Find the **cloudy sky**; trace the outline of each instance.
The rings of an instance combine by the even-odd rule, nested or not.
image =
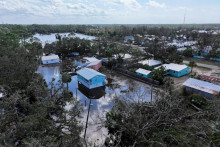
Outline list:
[[[185,23],[220,23],[220,0],[0,0],[0,23],[27,24],[177,24],[175,23],[182,24],[184,19],[184,14],[186,17]]]

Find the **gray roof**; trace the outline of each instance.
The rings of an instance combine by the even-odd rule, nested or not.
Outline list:
[[[125,36],[124,39],[128,41],[129,40],[134,41],[135,40],[133,36]]]
[[[105,76],[105,75],[94,70],[89,68],[84,68],[82,69],[78,71],[77,70],[77,74],[88,80],[92,79],[94,77],[99,75],[100,76]]]
[[[151,72],[151,71],[140,68],[137,70],[136,71],[136,72],[146,75],[150,74]]]
[[[220,91],[220,86],[216,85],[215,84],[203,81],[191,78],[190,78],[182,84],[185,86],[190,87],[201,91],[215,95],[219,95]]]

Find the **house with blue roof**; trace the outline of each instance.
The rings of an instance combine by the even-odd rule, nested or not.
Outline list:
[[[196,79],[190,78],[188,80],[183,83],[183,85],[186,89],[188,91],[196,93],[201,95],[209,99],[213,99],[216,96],[220,96],[220,86],[218,85],[216,85],[212,83]]]
[[[103,74],[92,69],[88,68],[84,68],[82,69],[78,71],[77,70],[77,75],[79,84],[81,84],[88,88],[88,89],[92,89],[105,86],[105,82],[106,76]]]

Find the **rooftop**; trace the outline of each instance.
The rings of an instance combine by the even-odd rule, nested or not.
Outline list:
[[[171,63],[169,64],[165,64],[161,65],[166,69],[164,70],[171,70],[179,72],[180,71],[188,67],[185,65],[183,65]],[[161,67],[156,67],[156,69],[160,68]]]
[[[77,74],[83,77],[87,80],[89,80],[96,76],[100,75],[101,76],[105,76],[105,75],[94,70],[89,68],[84,68],[82,69],[78,71],[77,70]]]
[[[190,78],[182,84],[185,86],[190,87],[201,91],[215,95],[218,95],[220,91],[220,86],[207,82],[191,78]]]
[[[98,58],[92,57],[85,57],[82,59],[88,60],[86,61],[90,62],[101,61],[97,59]]]
[[[136,72],[146,75],[150,74],[151,72],[151,71],[140,68],[137,70],[136,71]]]
[[[200,75],[200,78],[204,80],[207,80],[212,82],[216,82],[220,83],[220,78],[213,77],[204,75]]]
[[[91,63],[86,66],[93,66],[98,64],[102,61],[100,60],[92,62]]]
[[[153,60],[151,59],[149,60],[144,60],[137,63],[139,63],[145,65],[146,65],[146,64],[150,66],[154,66],[162,64],[162,62],[157,60]]]
[[[50,55],[48,56],[42,56],[42,59],[43,61],[48,60],[52,60],[59,59],[59,56],[57,55]]]
[[[134,41],[135,40],[133,36],[125,36],[124,38],[125,40],[129,40]]]

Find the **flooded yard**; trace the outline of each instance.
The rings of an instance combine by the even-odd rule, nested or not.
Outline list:
[[[113,105],[114,99],[115,96],[122,98],[130,99],[132,101],[151,101],[151,88],[150,86],[133,80],[115,73],[107,70],[101,72],[106,75],[106,81],[105,94],[101,98],[97,99],[92,99],[91,104],[89,119],[86,137],[93,142],[97,142],[97,144],[103,144],[105,139],[108,134],[107,129],[102,126],[102,123],[105,119],[105,114],[110,111]],[[88,99],[82,91],[78,89],[78,83],[77,76],[72,76],[72,80],[69,84],[69,91],[73,92],[73,96],[77,98],[81,103],[84,109],[82,116],[81,122],[85,127],[88,110],[90,99]],[[59,65],[52,65],[47,66],[39,66],[38,73],[42,74],[45,79],[47,83],[51,82],[52,78],[55,78],[56,83],[61,77],[60,73],[61,69]],[[66,108],[69,109],[72,105],[67,105]],[[84,131],[83,133],[82,135],[84,135]]]

